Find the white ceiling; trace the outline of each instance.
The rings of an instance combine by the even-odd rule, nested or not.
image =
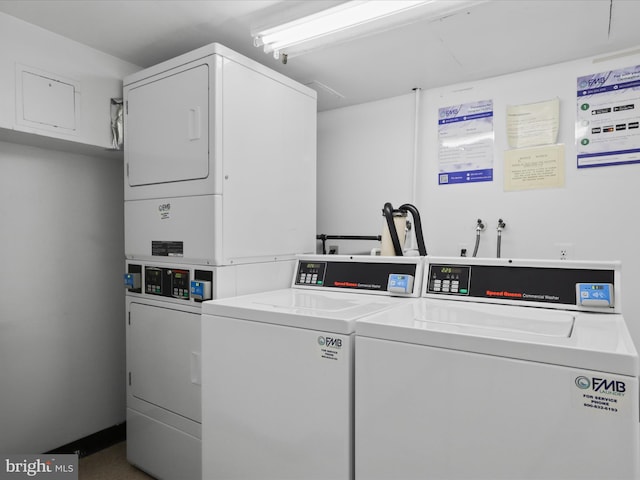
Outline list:
[[[640,47],[640,0],[502,0],[488,1],[439,20],[420,21],[293,58],[284,65],[252,44],[251,31],[260,26],[269,26],[331,6],[342,1],[244,0],[215,1],[127,0],[0,0],[0,11],[82,43],[142,67],[150,66],[212,42],[218,42],[317,89],[320,84],[339,93],[340,98],[319,87],[319,111],[410,93],[416,87],[425,89],[451,84],[471,81],[580,58]]]

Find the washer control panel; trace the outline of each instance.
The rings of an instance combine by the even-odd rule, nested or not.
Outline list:
[[[433,265],[429,272],[429,279],[427,287],[427,293],[453,294],[456,295],[469,295],[470,272],[471,268],[469,266],[451,265]]]
[[[583,311],[618,313],[620,301],[614,301],[617,295],[616,279],[619,271],[619,263],[550,261],[544,260],[484,259],[442,257],[443,263],[436,256],[429,259],[423,282],[423,296],[435,297],[494,303],[523,304],[548,308],[559,308]]]
[[[296,278],[296,285],[316,285],[320,286],[324,284],[324,279],[327,266],[327,262],[301,262],[300,261]]]
[[[365,292],[370,294],[374,292],[386,295],[419,296],[420,292],[419,285],[422,278],[422,259],[418,257],[403,257],[373,258],[366,256],[356,256],[320,255],[309,258],[302,258],[298,261],[293,283],[293,287],[320,289],[334,289]]]

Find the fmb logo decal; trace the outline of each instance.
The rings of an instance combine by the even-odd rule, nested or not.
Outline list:
[[[575,383],[577,387],[584,390],[589,389],[591,385],[591,381],[587,377],[583,376],[580,376],[575,379]]]
[[[158,206],[158,210],[161,219],[167,219],[170,217],[171,205],[170,203],[163,203]]]
[[[596,392],[620,395],[626,393],[626,386],[625,382],[617,380],[609,380],[602,378],[593,377],[591,378],[584,376],[579,376],[574,380],[577,387],[583,390],[591,389]]]
[[[319,336],[317,339],[318,344],[323,347],[340,348],[342,347],[342,339],[338,338],[335,338],[327,336]]]

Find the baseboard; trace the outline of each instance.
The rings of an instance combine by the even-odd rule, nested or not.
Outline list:
[[[108,428],[62,446],[44,453],[47,454],[55,454],[76,453],[81,458],[109,447],[126,439],[126,422]]]

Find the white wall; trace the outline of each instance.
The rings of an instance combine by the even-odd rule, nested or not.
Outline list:
[[[122,77],[138,68],[0,13],[0,39],[5,47],[0,50],[0,204],[0,254],[1,262],[0,291],[0,452],[37,453],[46,451],[123,422],[125,418],[125,328],[122,274],[124,265],[123,200],[123,162],[121,153],[103,152],[110,144],[110,98],[122,95]],[[71,138],[49,132],[30,131],[15,132],[15,63],[22,63],[81,81],[81,124],[77,135]]]
[[[333,110],[320,113],[318,119],[318,157],[317,180],[318,185],[317,216],[317,233],[332,235],[380,235],[383,227],[382,208],[387,201],[395,207],[411,202],[411,187],[413,174],[415,100],[413,95],[409,95],[352,107]],[[379,246],[379,242],[329,240],[326,245],[337,245],[340,253],[363,253]]]
[[[111,147],[110,110],[110,98],[122,97],[122,78],[141,68],[5,14],[0,13],[0,41],[3,46],[0,51],[0,128],[15,130],[68,140],[74,142],[106,148]],[[16,65],[23,65],[47,74],[78,82],[80,92],[76,99],[80,103],[77,131],[72,133],[17,124],[16,87]]]
[[[574,259],[605,260],[621,260],[623,264],[623,310],[636,344],[640,347],[640,307],[634,301],[634,292],[640,289],[639,260],[636,250],[640,231],[635,212],[640,164],[584,169],[576,169],[574,126],[576,114],[576,80],[578,76],[639,64],[640,54],[604,61],[586,59],[477,82],[424,91],[421,100],[417,201],[422,217],[428,253],[432,255],[458,255],[462,243],[472,249],[475,238],[475,222],[480,216],[487,225],[478,256],[496,256],[496,221],[502,217],[508,224],[503,234],[502,257],[557,258],[557,243],[572,243]],[[351,226],[350,218],[358,218],[357,229],[364,232],[376,231],[381,227],[377,215],[382,197],[400,202],[400,193],[411,189],[410,178],[404,175],[382,175],[360,167],[367,164],[379,165],[388,160],[388,152],[407,152],[406,143],[413,133],[412,92],[404,96],[380,102],[321,113],[319,117],[319,148],[318,165],[319,191],[327,195],[335,184],[338,199],[357,198],[351,209],[340,209],[338,201],[328,202],[319,197],[318,232],[325,233]],[[555,97],[560,97],[561,121],[558,143],[565,144],[566,178],[564,188],[511,192],[505,192],[503,186],[503,153],[507,147],[505,131],[505,106],[544,101]],[[488,99],[494,100],[494,181],[474,184],[438,186],[438,138],[437,121],[439,108],[460,103]],[[345,168],[339,168],[337,159],[350,163]]]
[[[125,379],[125,345],[124,298],[122,285],[123,253],[123,194],[121,161],[48,151],[39,148],[0,142],[0,239],[2,261],[0,318],[0,451],[36,453],[46,451],[124,421]]]

